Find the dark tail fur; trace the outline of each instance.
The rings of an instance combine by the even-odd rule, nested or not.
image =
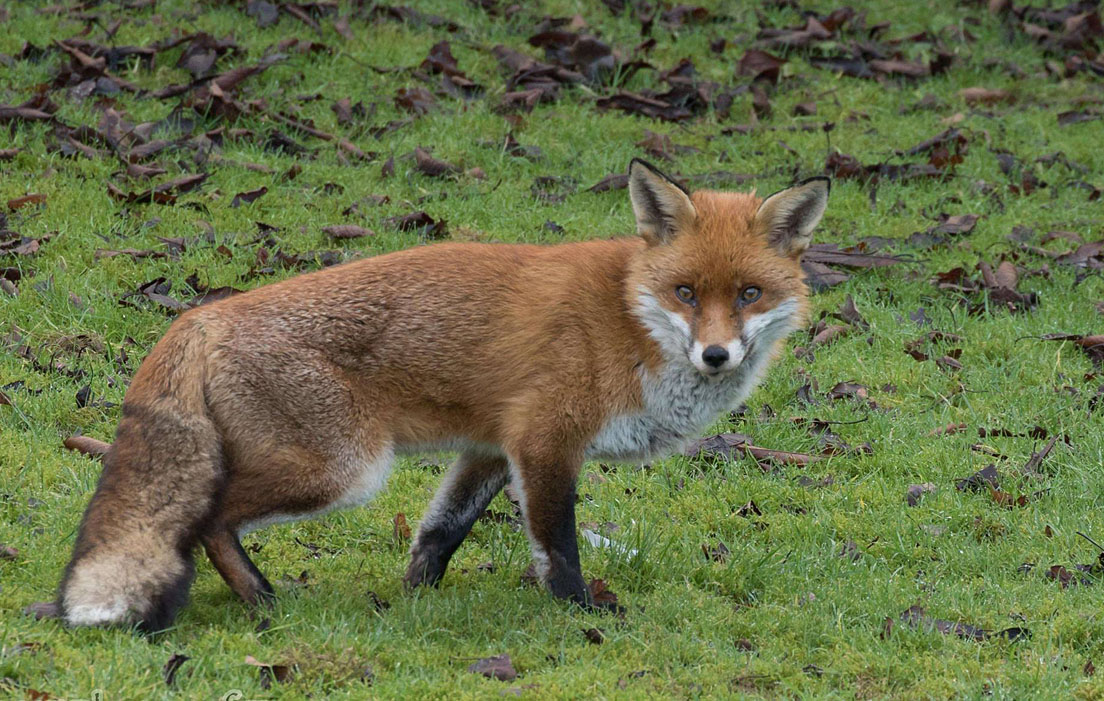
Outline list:
[[[187,315],[178,320],[139,369],[125,399],[115,441],[105,458],[101,479],[83,518],[72,557],[59,588],[58,602],[64,619],[71,625],[134,624],[147,631],[161,630],[170,625],[178,609],[185,603],[194,574],[193,551],[205,521],[210,518],[225,475],[218,432],[208,415],[204,398],[206,354],[203,328]]]

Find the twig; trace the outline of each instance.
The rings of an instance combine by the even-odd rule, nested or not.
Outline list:
[[[1079,531],[1075,533],[1088,541],[1101,551],[1101,553],[1104,553],[1104,546],[1102,546],[1093,539],[1087,535]]]

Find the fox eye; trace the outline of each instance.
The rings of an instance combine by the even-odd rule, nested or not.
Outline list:
[[[739,298],[739,302],[744,305],[753,303],[759,299],[762,295],[762,291],[759,287],[753,286],[748,286],[743,289]]]
[[[679,300],[687,304],[691,305],[695,303],[695,293],[691,287],[684,285],[680,285],[675,288],[675,293]]]

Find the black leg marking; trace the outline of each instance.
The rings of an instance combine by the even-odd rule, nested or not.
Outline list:
[[[547,559],[547,570],[544,575],[544,580],[550,592],[556,597],[566,599],[587,607],[591,605],[589,591],[582,576],[576,531],[575,504],[576,486],[572,483],[567,493],[545,505],[540,510],[546,521],[540,529],[538,538],[545,551]]]
[[[508,473],[507,462],[503,455],[470,450],[461,455],[432,500],[411,549],[411,559],[403,582],[410,588],[425,584],[435,586],[441,579],[452,556],[495,495],[502,489]]]

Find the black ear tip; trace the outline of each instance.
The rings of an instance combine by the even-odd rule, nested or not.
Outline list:
[[[634,158],[630,160],[629,171],[631,173],[634,167],[639,166],[644,168],[653,172],[657,172],[657,168],[646,160],[639,158]]]
[[[830,193],[832,183],[831,178],[824,176],[815,176],[803,180],[798,183],[798,186],[803,186],[815,182],[823,182],[828,193]]]
[[[691,193],[679,182],[646,160],[639,158],[634,158],[630,161],[629,168],[629,174],[631,179],[635,167],[639,167],[645,169],[654,176],[660,178],[670,184],[678,188],[689,197]]]

